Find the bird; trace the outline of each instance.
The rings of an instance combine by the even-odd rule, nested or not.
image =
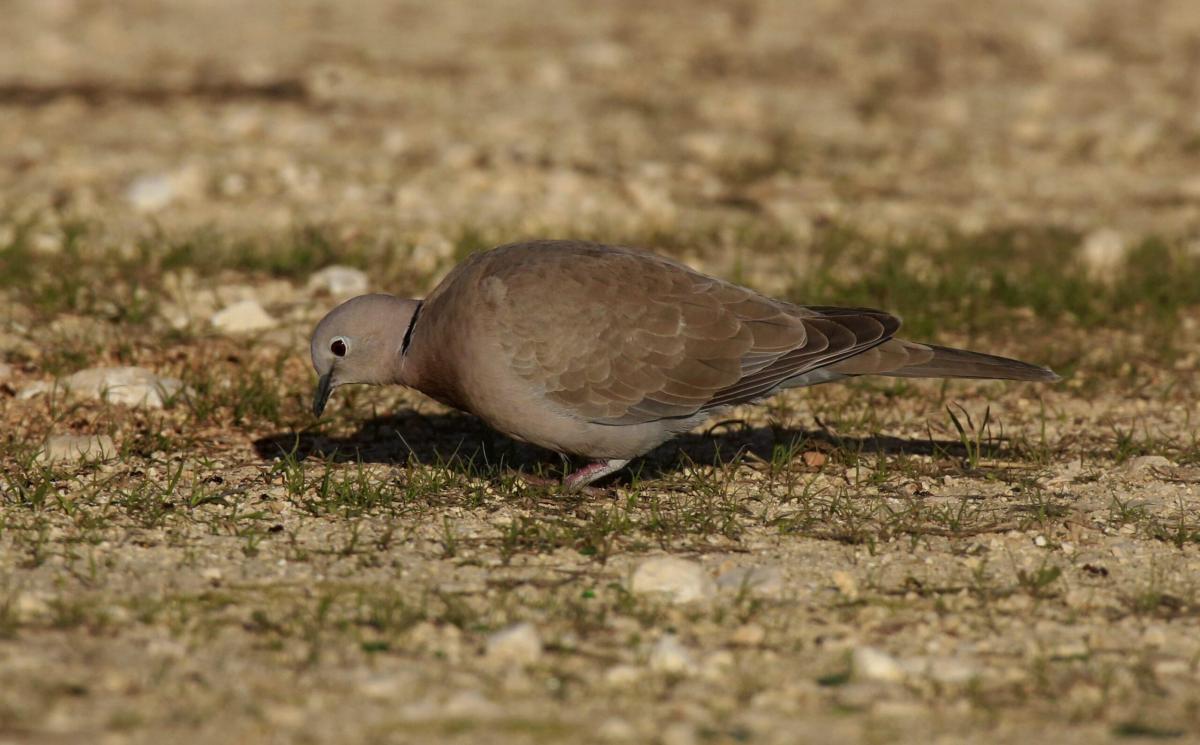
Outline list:
[[[563,490],[574,491],[612,473],[661,444],[736,405],[759,402],[782,390],[872,375],[911,378],[973,378],[1052,382],[1060,378],[1050,369],[1009,358],[897,338],[902,321],[892,313],[868,308],[797,305],[700,272],[682,263],[641,249],[570,240],[539,240],[507,244],[471,255],[451,270],[423,300],[372,293],[351,298],[330,311],[315,327],[309,349],[318,378],[312,410],[319,418],[333,390],[349,384],[399,385],[414,389],[447,406],[472,414],[500,433],[589,463],[562,478]]]

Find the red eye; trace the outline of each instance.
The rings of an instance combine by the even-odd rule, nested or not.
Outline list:
[[[344,357],[347,352],[347,347],[345,341],[340,338],[333,340],[330,349],[333,354],[338,357]]]

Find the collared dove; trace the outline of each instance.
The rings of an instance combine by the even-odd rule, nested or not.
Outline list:
[[[312,360],[319,377],[313,411],[319,417],[332,390],[345,384],[397,384],[411,387],[446,405],[474,414],[503,434],[567,455],[586,457],[592,463],[564,478],[566,489],[577,489],[619,469],[633,459],[731,406],[759,401],[783,389],[824,383],[861,375],[980,378],[1043,381],[1059,379],[1051,370],[1007,358],[894,338],[901,320],[883,310],[794,305],[697,272],[681,263],[638,250],[584,242],[547,240],[506,245],[473,255],[451,271],[423,301],[380,294],[361,295],[337,306],[316,326],[311,343]]]

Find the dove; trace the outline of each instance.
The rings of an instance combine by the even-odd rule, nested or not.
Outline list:
[[[423,301],[373,293],[352,298],[330,311],[314,329],[310,351],[318,379],[312,411],[319,417],[334,389],[349,384],[402,385],[477,417],[506,436],[590,462],[562,479],[565,490],[575,490],[624,467],[631,460],[733,406],[758,402],[780,391],[869,375],[917,378],[977,378],[1051,382],[1060,378],[1047,368],[1008,358],[896,338],[901,319],[880,309],[795,305],[699,272],[673,260],[637,249],[576,241],[544,240],[510,244],[473,254],[453,269]]]

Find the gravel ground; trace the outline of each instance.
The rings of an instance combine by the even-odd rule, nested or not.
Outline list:
[[[1193,2],[753,2],[409,2],[12,0],[0,34],[0,742],[462,742],[731,743],[1129,741],[1200,738],[1200,385],[1200,6]],[[874,382],[793,392],[661,448],[597,494],[577,498],[523,482],[516,471],[554,472],[559,462],[406,391],[350,390],[320,424],[309,415],[308,331],[338,298],[368,289],[422,294],[463,255],[495,242],[533,235],[639,243],[771,293],[814,302],[872,303],[903,311],[914,332],[1051,364],[1069,376],[1056,386]]]

